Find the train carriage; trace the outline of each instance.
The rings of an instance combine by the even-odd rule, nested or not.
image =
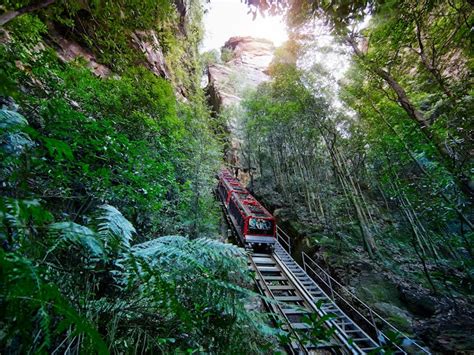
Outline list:
[[[218,193],[228,213],[239,238],[246,247],[271,250],[275,244],[276,226],[275,219],[247,190],[241,186],[240,182],[236,179],[227,171],[224,170],[219,173]]]
[[[243,193],[247,194],[249,193],[246,189],[242,187],[239,181],[232,176],[228,170],[222,170],[218,175],[219,181],[218,185],[217,190],[221,199],[227,208],[231,197],[233,192],[239,193]]]

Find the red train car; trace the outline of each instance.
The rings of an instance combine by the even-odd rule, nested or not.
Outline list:
[[[217,190],[221,199],[227,208],[230,201],[231,196],[233,192],[239,193],[243,193],[248,194],[248,191],[242,187],[239,181],[233,177],[229,171],[225,169],[220,172],[218,176],[219,181]]]
[[[246,247],[271,250],[275,244],[276,226],[275,219],[247,190],[241,186],[240,182],[236,179],[226,170],[222,170],[218,175],[219,181],[217,191],[226,209],[239,238]]]

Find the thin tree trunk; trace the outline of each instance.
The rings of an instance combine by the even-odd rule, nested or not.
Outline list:
[[[350,176],[347,176],[347,170],[343,167],[343,163],[337,153],[337,151],[334,146],[329,144],[327,138],[322,130],[320,130],[322,136],[326,143],[334,168],[335,172],[338,177],[347,197],[351,202],[355,212],[362,236],[364,248],[368,253],[370,258],[373,258],[376,247],[373,235],[368,225],[368,221],[360,204],[358,193]]]
[[[46,7],[54,3],[57,0],[46,0],[35,4],[31,4],[23,7],[17,10],[14,10],[8,11],[0,16],[0,26],[4,26],[6,24],[10,21],[19,16],[26,13],[30,13]]]
[[[424,175],[427,176],[430,181],[434,182],[434,180],[430,173],[424,168],[416,158],[406,143],[382,113],[369,98],[369,101],[372,107],[381,118],[388,127],[395,135],[402,145],[410,158]],[[454,208],[461,220],[466,223],[469,228],[474,231],[474,226],[472,223],[457,206],[454,202],[450,200],[444,192],[440,191],[441,197]],[[470,246],[468,250],[471,250]]]
[[[420,23],[418,19],[415,19],[417,40],[419,47],[419,52],[414,51],[419,55],[421,60],[423,64],[426,68],[433,76],[442,90],[449,98],[453,98],[453,94],[447,86],[445,81],[440,72],[436,67],[435,62],[435,53],[433,53],[433,60],[431,61],[427,58],[423,42]]]
[[[474,195],[474,182],[467,176],[461,172],[456,171],[456,165],[457,159],[455,153],[448,150],[445,144],[441,141],[437,135],[432,133],[430,129],[430,123],[411,101],[403,87],[392,77],[390,73],[383,69],[375,66],[367,60],[365,56],[359,48],[353,37],[347,36],[346,41],[352,48],[356,56],[363,61],[369,64],[369,70],[384,80],[390,86],[397,96],[397,101],[406,112],[410,118],[416,122],[420,130],[435,147],[444,163],[443,165],[452,173],[462,192],[472,199]]]

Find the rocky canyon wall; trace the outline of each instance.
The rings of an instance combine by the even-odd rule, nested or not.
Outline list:
[[[249,37],[232,37],[223,45],[223,51],[228,54],[228,61],[221,64],[213,64],[208,67],[208,84],[207,91],[209,95],[211,104],[215,112],[221,113],[227,111],[227,128],[230,134],[230,142],[229,147],[225,154],[225,159],[228,164],[238,169],[239,178],[245,183],[249,180],[249,175],[242,157],[242,130],[239,112],[241,110],[240,103],[246,91],[250,89],[254,89],[262,82],[269,80],[267,69],[273,57],[275,47],[270,40]]]

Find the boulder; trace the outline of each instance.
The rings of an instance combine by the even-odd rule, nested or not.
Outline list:
[[[380,315],[386,319],[393,325],[400,330],[407,333],[413,333],[413,319],[408,311],[395,305],[391,303],[382,302],[378,302],[374,304],[374,308]]]

